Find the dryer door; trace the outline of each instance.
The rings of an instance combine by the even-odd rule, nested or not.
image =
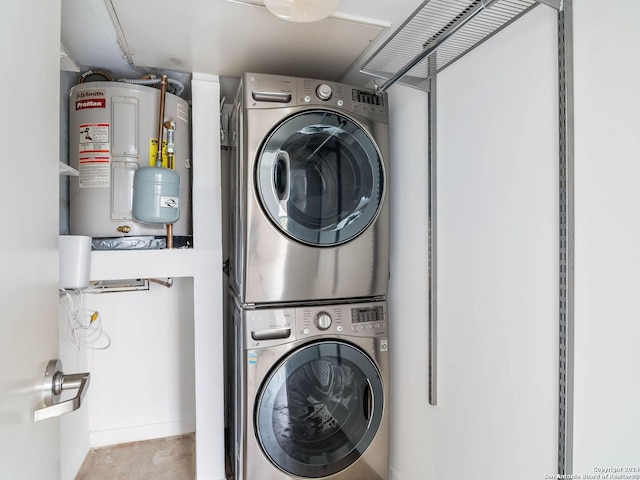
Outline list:
[[[273,464],[288,474],[305,478],[317,478],[332,475],[350,466],[362,455],[374,438],[381,423],[384,402],[382,380],[379,372],[372,360],[361,350],[349,344],[338,341],[326,341],[307,345],[291,353],[280,362],[265,381],[258,395],[255,413],[255,428],[261,447]]]
[[[383,200],[384,180],[383,164],[379,150],[367,132],[353,120],[338,113],[322,110],[310,110],[289,117],[272,132],[260,151],[257,163],[256,182],[262,206],[276,226],[289,236],[302,243],[317,246],[332,246],[346,242],[356,237],[371,224],[379,211]]]

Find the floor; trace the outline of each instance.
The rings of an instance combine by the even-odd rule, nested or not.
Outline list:
[[[88,453],[77,475],[75,480],[194,480],[195,476],[195,433],[185,435],[121,444],[93,449]]]

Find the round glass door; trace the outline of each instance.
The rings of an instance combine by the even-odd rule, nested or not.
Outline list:
[[[357,460],[371,443],[381,423],[383,407],[383,387],[379,371],[367,355],[350,344],[334,341],[328,341],[308,345],[290,354],[280,362],[265,381],[259,393],[255,413],[255,421],[258,440],[264,452],[277,467],[289,474],[307,478],[317,478],[332,475],[346,468]]]
[[[354,238],[367,228],[375,218],[382,203],[384,183],[383,163],[376,145],[368,134],[352,120],[338,113],[320,110],[311,110],[289,117],[274,130],[264,144],[259,154],[256,173],[256,183],[263,208],[275,224],[289,236],[303,243],[318,246],[330,246],[346,242]]]

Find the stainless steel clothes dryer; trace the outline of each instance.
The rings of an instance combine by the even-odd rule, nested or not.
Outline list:
[[[388,480],[389,426],[388,389],[389,385],[388,342],[386,301],[355,304],[324,305],[283,308],[245,309],[236,304],[234,319],[236,335],[235,362],[235,420],[234,463],[236,480],[278,480],[319,478],[334,480]]]
[[[258,74],[244,74],[241,80],[232,115],[232,165],[230,283],[243,304],[262,304],[386,296],[389,273],[389,242],[388,171],[389,141],[386,96],[380,97],[368,91],[333,82]]]

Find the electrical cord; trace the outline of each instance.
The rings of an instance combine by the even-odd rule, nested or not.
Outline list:
[[[82,345],[89,349],[104,350],[110,347],[111,343],[111,337],[103,330],[102,323],[102,319],[99,312],[85,307],[85,293],[81,290],[72,290],[60,289],[60,300],[66,312],[68,323],[67,333],[69,338],[76,346],[79,351]]]

